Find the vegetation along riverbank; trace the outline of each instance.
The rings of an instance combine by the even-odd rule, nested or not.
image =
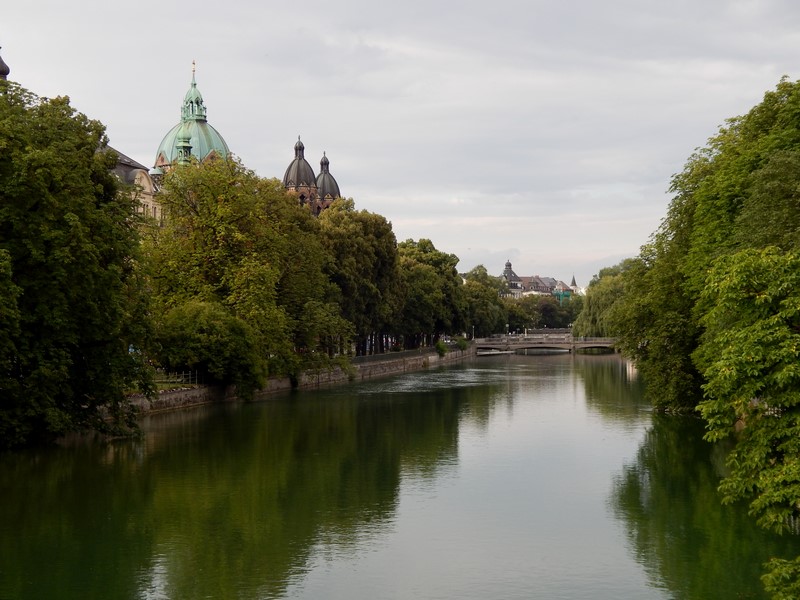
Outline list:
[[[732,440],[727,475],[720,488],[724,502],[746,501],[762,527],[791,534],[800,513],[800,148],[800,83],[783,79],[746,115],[729,119],[671,180],[672,199],[663,223],[637,255],[598,272],[585,297],[512,297],[505,281],[479,266],[466,273],[457,272],[458,257],[438,249],[429,239],[397,241],[389,220],[357,207],[352,199],[335,199],[317,214],[277,179],[259,177],[233,155],[200,162],[186,155],[162,175],[157,196],[165,218],[156,222],[140,210],[139,188],[127,186],[115,174],[120,156],[109,147],[103,124],[73,110],[67,98],[39,98],[11,81],[0,80],[0,391],[0,444],[5,448],[48,442],[67,433],[92,429],[116,435],[135,430],[137,413],[131,391],[155,398],[155,369],[200,371],[210,385],[235,387],[238,398],[254,398],[272,381],[298,382],[310,373],[350,373],[355,358],[438,346],[447,337],[465,339],[537,328],[574,326],[575,335],[613,337],[647,380],[651,402],[661,409],[697,411],[706,421],[708,441]],[[763,580],[776,598],[800,597],[800,557],[771,561]]]
[[[538,326],[561,327],[575,320],[582,298],[512,298],[504,296],[505,283],[480,266],[464,274],[457,272],[458,257],[436,248],[431,239],[397,241],[390,222],[380,215],[356,208],[354,200],[339,198],[317,214],[278,179],[259,177],[232,155],[199,162],[193,158],[174,163],[161,177],[156,198],[162,210],[157,221],[141,209],[140,190],[116,175],[120,155],[109,147],[103,125],[73,110],[67,98],[39,98],[13,82],[0,79],[0,119],[4,149],[0,159],[0,361],[0,444],[6,448],[49,442],[67,433],[91,429],[117,436],[135,430],[137,410],[129,400],[135,392],[154,399],[156,370],[198,372],[205,384],[235,388],[238,398],[251,399],[273,380],[299,381],[304,373],[350,368],[360,357],[433,347],[452,340]]]
[[[637,256],[601,271],[588,288],[584,309],[574,326],[581,334],[615,336],[622,351],[632,359],[647,380],[650,400],[659,408],[698,411],[706,421],[708,441],[731,440],[734,444],[727,460],[728,473],[720,488],[724,502],[748,501],[753,515],[764,528],[794,535],[800,509],[800,265],[800,83],[784,79],[745,115],[728,119],[708,144],[692,153],[683,170],[673,177],[670,189],[674,195],[662,224]],[[763,579],[776,598],[800,598],[800,560],[773,559]]]

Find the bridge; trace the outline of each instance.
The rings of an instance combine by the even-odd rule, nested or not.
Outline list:
[[[572,352],[583,349],[602,348],[608,349],[613,348],[616,342],[616,338],[594,337],[577,337],[569,333],[554,332],[556,333],[541,333],[521,335],[517,334],[501,335],[485,338],[475,338],[474,342],[477,355],[489,355],[502,352],[507,353],[530,349],[543,349],[564,350]]]

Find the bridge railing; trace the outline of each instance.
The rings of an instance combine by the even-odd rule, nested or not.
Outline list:
[[[523,344],[545,344],[549,343],[572,344],[591,344],[593,343],[607,345],[613,344],[616,340],[615,338],[601,337],[575,336],[571,334],[558,333],[550,334],[538,334],[518,334],[498,335],[486,338],[475,338],[474,342],[477,344],[489,344],[493,345],[502,344],[510,345]]]

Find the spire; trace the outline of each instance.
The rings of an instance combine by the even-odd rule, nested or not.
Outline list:
[[[192,120],[199,121],[206,121],[206,110],[201,93],[197,88],[195,77],[196,65],[194,59],[192,62],[192,77],[190,89],[185,96],[182,111],[182,121]]]
[[[178,164],[185,165],[191,163],[191,130],[188,122],[184,122],[178,132],[176,141],[177,159]]]
[[[316,183],[319,198],[329,202],[342,196],[337,182],[329,170],[329,160],[323,151],[323,156],[320,162],[320,172],[316,179]]]
[[[7,77],[10,73],[10,69],[7,64],[3,61],[1,57],[0,58],[0,80],[7,80]]]
[[[304,145],[301,140],[298,134],[298,140],[294,147],[295,153],[295,158],[304,159]]]

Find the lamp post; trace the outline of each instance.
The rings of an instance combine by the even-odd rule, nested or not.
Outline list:
[[[474,341],[475,337],[475,327],[473,323],[472,328],[472,338]]]

